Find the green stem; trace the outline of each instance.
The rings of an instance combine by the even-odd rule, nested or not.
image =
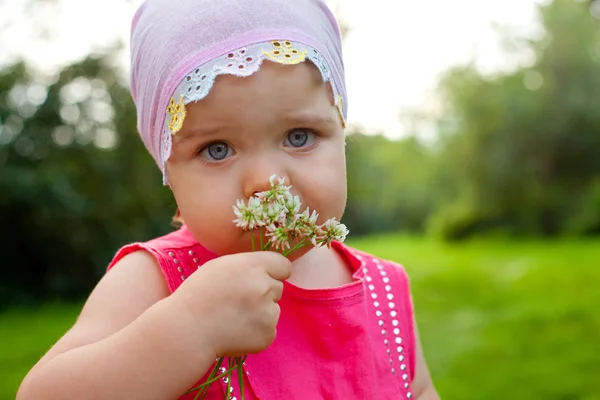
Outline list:
[[[198,391],[193,400],[197,400],[199,399],[203,400],[206,396],[208,392],[208,386],[207,386],[199,390]]]
[[[218,371],[222,364],[224,359],[222,358],[223,357],[219,358],[207,380],[207,382],[212,382],[215,380],[213,380]],[[207,385],[198,392],[194,398],[194,400],[203,399],[205,398],[208,393],[208,385]],[[191,389],[188,393],[192,392],[195,389]],[[202,388],[202,385],[198,386]],[[202,395],[201,399],[200,395]]]
[[[304,242],[307,241],[304,239],[301,241],[288,251],[281,253],[284,255],[282,256],[287,256],[296,250],[309,244]]]
[[[232,372],[234,368],[236,368],[235,362],[236,361],[229,357],[228,362],[228,367],[227,383],[224,400],[227,400],[231,398],[231,384]]]
[[[263,245],[262,250],[264,251],[268,250],[271,246],[271,241],[269,240],[268,242]]]
[[[260,237],[260,247],[263,251],[264,250],[263,237],[263,229],[262,225],[259,229]]]
[[[226,376],[234,369],[235,369],[235,365],[231,370],[229,369],[227,370],[223,373],[213,377],[212,379],[209,379],[200,385],[189,390],[184,394],[188,394],[201,389],[205,388],[209,385],[218,380]],[[218,370],[218,367],[214,368]]]
[[[249,233],[251,233],[251,237],[250,235],[251,241],[251,246],[253,252],[255,250],[254,237],[254,230],[253,230]]]
[[[240,396],[241,400],[244,400],[244,393],[243,372],[243,365],[245,358],[246,357],[242,358],[238,361],[237,369],[238,375],[238,380],[240,391]]]

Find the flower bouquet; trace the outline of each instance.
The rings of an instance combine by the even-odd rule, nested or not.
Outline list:
[[[344,241],[348,233],[346,226],[332,218],[321,225],[317,225],[318,215],[313,209],[312,214],[308,207],[302,212],[299,196],[293,196],[290,191],[291,187],[284,184],[284,180],[273,175],[269,178],[270,189],[259,193],[249,199],[247,204],[242,200],[238,200],[233,209],[237,218],[232,222],[245,231],[253,232],[250,236],[252,251],[264,251],[268,250],[280,252],[283,256],[288,256],[300,248],[311,245],[315,247],[330,246],[333,241]],[[232,374],[236,371],[240,387],[240,398],[244,400],[243,375],[243,364],[247,356],[239,357],[218,358],[207,380],[200,385],[189,390],[186,394],[198,391],[193,400],[204,399],[208,392],[208,386],[222,378],[227,384],[225,399],[230,398]],[[259,242],[255,244],[254,232],[258,231]]]

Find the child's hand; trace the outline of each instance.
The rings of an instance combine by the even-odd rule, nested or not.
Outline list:
[[[187,310],[192,328],[189,332],[198,336],[201,345],[210,347],[217,357],[228,356],[238,356],[260,352],[269,346],[275,338],[280,309],[277,303],[281,297],[283,289],[283,280],[289,278],[291,271],[291,262],[279,253],[262,251],[224,256],[207,263],[189,277],[171,297],[180,310]]]

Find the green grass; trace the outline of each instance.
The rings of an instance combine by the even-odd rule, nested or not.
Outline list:
[[[436,386],[444,399],[528,399],[585,400],[600,399],[600,249],[600,240],[576,241],[518,241],[482,240],[456,245],[449,245],[426,239],[389,235],[356,240],[350,243],[356,247],[404,264],[411,277],[412,288],[424,349]],[[17,386],[27,371],[49,347],[74,322],[79,306],[49,306],[37,311],[14,311],[0,314],[0,400],[13,399]]]
[[[600,241],[475,241],[458,245],[449,245],[421,239],[387,236],[370,238],[352,243],[357,247],[403,264],[411,277],[414,300],[425,353],[437,388],[444,399],[586,399],[600,399],[600,249]]]
[[[14,400],[18,386],[28,371],[37,361],[66,331],[74,322],[81,306],[69,305],[49,305],[37,310],[12,310],[0,314],[0,400]]]

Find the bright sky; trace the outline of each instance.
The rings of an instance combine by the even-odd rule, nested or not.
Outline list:
[[[399,118],[400,113],[424,110],[432,107],[436,84],[439,74],[453,65],[473,59],[483,68],[490,71],[510,66],[511,61],[501,52],[499,38],[491,25],[509,26],[512,33],[531,35],[536,33],[535,5],[545,0],[509,0],[497,1],[467,0],[439,0],[419,1],[397,0],[328,0],[332,7],[339,6],[339,15],[351,28],[344,46],[350,112],[349,123],[361,126],[371,132],[383,131],[391,137],[401,136],[406,131]],[[0,0],[0,64],[18,54],[48,70],[77,59],[88,53],[91,48],[108,45],[118,38],[127,41],[131,17],[142,0]],[[31,40],[37,33],[46,30],[55,36],[49,41]],[[35,26],[16,22],[24,16],[25,3],[33,3],[27,7],[26,15],[34,19]],[[7,28],[6,20],[15,21]]]

